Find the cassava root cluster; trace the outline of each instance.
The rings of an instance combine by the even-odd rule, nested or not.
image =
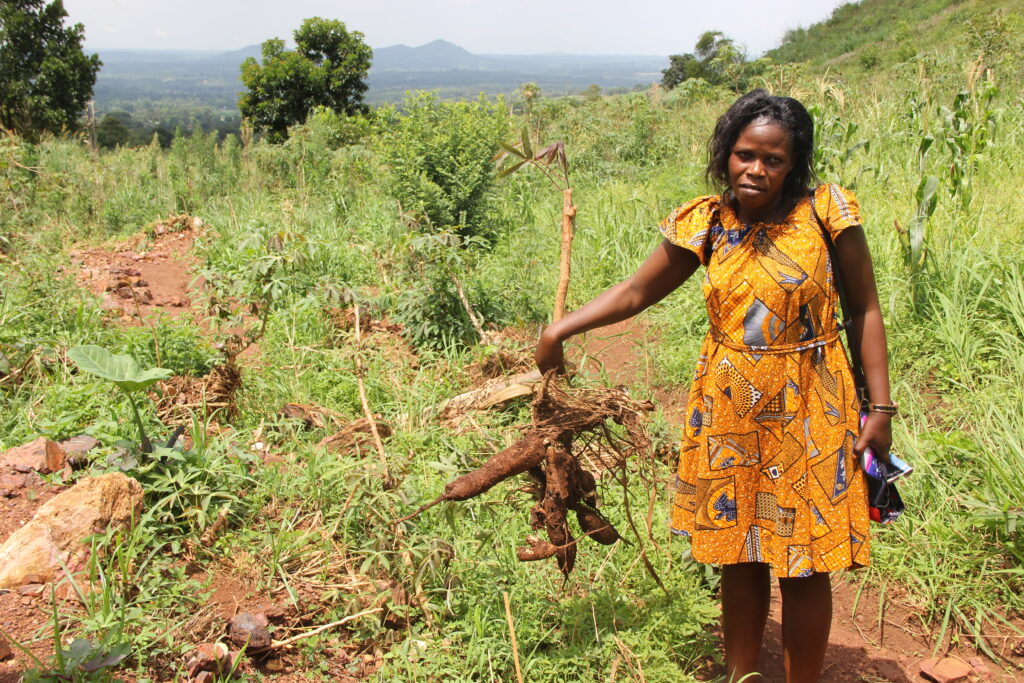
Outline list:
[[[649,447],[641,414],[654,408],[650,403],[633,401],[620,389],[576,390],[572,396],[555,385],[550,374],[544,380],[532,404],[533,420],[523,437],[507,448],[495,454],[476,470],[463,475],[446,485],[441,496],[395,523],[406,521],[440,502],[464,500],[480,495],[500,482],[518,474],[529,473],[534,483],[533,490],[537,501],[530,512],[530,523],[534,530],[545,529],[548,541],[533,535],[527,537],[528,545],[519,549],[517,555],[520,561],[535,561],[555,557],[562,572],[568,576],[575,564],[577,541],[568,524],[569,510],[574,513],[582,536],[588,536],[600,543],[610,545],[621,539],[619,531],[599,513],[595,476],[581,465],[579,455],[574,453],[574,446],[586,441],[580,436],[591,435],[590,442],[616,439],[604,423],[609,419],[625,428],[629,450]],[[621,454],[621,447],[609,443],[610,448]]]

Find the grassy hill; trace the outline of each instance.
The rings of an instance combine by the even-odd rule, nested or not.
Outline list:
[[[1020,36],[1024,30],[1024,1],[1015,0],[863,0],[839,6],[828,19],[808,27],[798,27],[787,32],[780,46],[765,53],[774,60],[783,63],[802,62],[814,67],[841,66],[844,72],[883,70],[928,54],[950,57],[984,55],[989,63],[1008,61],[1019,71],[1020,65]]]

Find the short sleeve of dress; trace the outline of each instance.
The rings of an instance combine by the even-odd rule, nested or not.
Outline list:
[[[694,253],[702,265],[706,265],[704,245],[715,214],[718,210],[719,196],[706,196],[697,198],[677,208],[659,224],[660,231],[671,243],[684,248]]]
[[[845,230],[850,227],[862,224],[858,199],[852,192],[835,184],[826,184],[820,186],[816,189],[814,198],[815,210],[822,221],[828,229],[833,241]]]

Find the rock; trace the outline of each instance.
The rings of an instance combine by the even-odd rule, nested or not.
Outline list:
[[[228,647],[223,643],[202,643],[195,648],[187,660],[185,666],[190,677],[196,678],[202,672],[211,672],[217,674],[230,670],[231,658]]]
[[[283,622],[288,617],[288,611],[284,608],[278,605],[268,605],[260,610],[261,613],[265,615],[268,620],[272,623],[278,624]]]
[[[123,299],[130,299],[133,297],[133,293],[132,288],[126,285],[121,286],[117,287],[116,292],[119,297]]]
[[[65,454],[63,450],[57,443],[43,437],[39,437],[33,441],[8,450],[0,458],[0,465],[5,465],[19,472],[25,472],[36,471],[44,473],[50,473],[58,471],[65,466]]]
[[[266,669],[271,672],[279,672],[284,669],[284,665],[283,661],[279,658],[271,658],[266,661],[265,664]]]
[[[194,683],[214,683],[215,679],[214,675],[207,671],[200,671],[193,679]]]
[[[980,657],[969,657],[968,662],[972,668],[973,674],[982,680],[991,680],[992,676],[991,670],[984,659]]]
[[[45,586],[39,583],[29,583],[18,587],[17,592],[21,595],[31,597],[38,597],[43,593]]]
[[[80,434],[69,439],[59,442],[67,457],[68,464],[73,467],[77,467],[85,462],[85,455],[99,444],[98,440],[91,436],[83,434]]]
[[[940,659],[934,658],[924,659],[919,664],[921,675],[927,679],[936,683],[956,683],[968,680],[973,668],[967,663],[959,659],[950,657]]]
[[[121,311],[122,307],[119,301],[109,293],[105,293],[102,298],[100,306],[102,311]]]
[[[13,657],[13,653],[8,642],[0,635],[0,661],[2,661]]]
[[[14,497],[19,489],[25,488],[27,481],[25,475],[19,474],[0,474],[0,496],[7,497]]]
[[[142,287],[144,288],[149,286],[148,282],[145,280],[141,278],[140,278],[136,281],[134,286],[138,287]]]
[[[144,493],[138,482],[120,473],[111,473],[101,476],[84,478],[71,488],[56,496],[40,507],[33,519],[12,534],[0,548],[0,588],[11,588],[30,583],[46,583],[55,579],[62,562],[69,567],[76,566],[88,549],[82,542],[83,537],[102,532],[111,527],[126,528],[140,517]],[[41,581],[28,581],[32,574],[40,576]]]
[[[232,618],[228,625],[228,636],[233,643],[240,647],[246,647],[250,650],[258,650],[270,647],[272,640],[268,629],[269,621],[266,615],[259,613],[254,613],[243,612]]]

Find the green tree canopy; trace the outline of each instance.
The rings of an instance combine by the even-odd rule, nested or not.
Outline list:
[[[341,114],[352,115],[366,112],[363,97],[368,87],[366,81],[372,58],[372,49],[363,42],[363,33],[356,31],[348,31],[343,22],[313,17],[306,20],[293,34],[296,45],[295,51],[286,50],[284,41],[276,38],[262,43],[262,64],[249,57],[241,66],[241,78],[248,91],[241,94],[238,105],[241,113],[252,121],[254,126],[276,142],[286,138],[288,127],[305,121],[308,115],[319,106],[325,106]]]
[[[91,95],[101,63],[97,55],[86,56],[81,49],[85,31],[81,23],[65,28],[64,21],[67,15],[61,0],[1,0],[0,5],[0,127],[12,130],[32,140],[43,132],[59,133],[73,128]]]
[[[669,90],[691,78],[701,78],[714,85],[726,85],[739,89],[745,87],[747,77],[754,74],[763,65],[762,61],[748,62],[744,51],[737,46],[733,40],[720,31],[706,31],[698,39],[694,47],[694,52],[669,56],[670,64],[663,72],[662,86]]]

